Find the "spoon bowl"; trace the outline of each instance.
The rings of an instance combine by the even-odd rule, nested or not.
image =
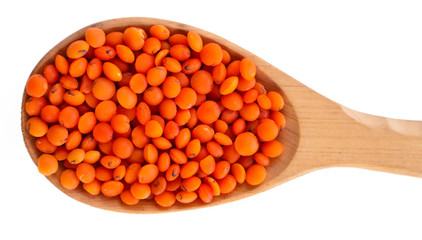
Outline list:
[[[285,100],[285,106],[282,111],[286,118],[287,126],[282,131],[278,138],[284,145],[284,152],[280,157],[272,159],[270,164],[267,168],[267,177],[263,183],[254,187],[247,184],[238,185],[233,192],[215,197],[211,203],[205,204],[198,200],[190,204],[183,204],[177,203],[168,209],[157,206],[154,201],[142,201],[138,204],[133,206],[126,205],[117,197],[92,196],[84,191],[81,186],[74,190],[68,190],[62,187],[59,180],[63,167],[47,179],[68,196],[88,205],[107,210],[130,213],[160,213],[193,209],[217,205],[242,199],[275,187],[285,182],[317,169],[336,166],[357,167],[422,177],[422,122],[391,119],[360,113],[346,108],[322,96],[248,51],[212,33],[185,24],[159,19],[134,17],[108,20],[93,24],[79,30],[66,38],[50,50],[36,65],[31,74],[41,73],[46,65],[54,63],[54,59],[57,54],[65,55],[66,47],[73,41],[84,38],[84,33],[88,27],[99,27],[107,33],[113,31],[122,31],[128,27],[135,26],[148,30],[153,24],[161,24],[167,27],[171,33],[186,33],[194,30],[202,36],[204,43],[215,42],[230,53],[232,60],[248,57],[256,63],[257,69],[256,79],[264,85],[266,89],[280,92]],[[35,138],[29,135],[25,128],[25,123],[29,117],[24,110],[25,103],[29,96],[24,92],[22,101],[21,120],[22,133],[26,147],[34,163],[37,164],[37,160],[41,153],[35,146]]]

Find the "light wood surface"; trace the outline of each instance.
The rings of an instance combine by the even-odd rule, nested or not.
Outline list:
[[[185,33],[190,30],[198,32],[203,38],[205,42],[217,42],[232,55],[232,59],[238,59],[242,57],[248,57],[254,60],[257,65],[257,80],[263,83],[268,90],[279,91],[287,101],[283,112],[287,120],[287,126],[280,135],[279,139],[284,145],[284,152],[281,157],[273,160],[268,168],[268,176],[264,183],[256,187],[252,187],[245,184],[239,186],[230,194],[215,197],[212,203],[206,204],[199,201],[185,205],[179,204],[167,209],[162,208],[150,201],[143,201],[135,206],[128,206],[123,204],[118,197],[108,198],[101,196],[90,196],[81,187],[72,191],[62,188],[59,181],[59,177],[62,169],[48,179],[59,189],[67,195],[79,201],[92,206],[113,211],[132,213],[163,213],[173,211],[189,210],[197,208],[213,206],[237,200],[265,191],[302,175],[321,168],[344,166],[345,167],[355,167],[413,176],[422,177],[422,123],[417,121],[398,120],[365,114],[348,109],[322,96],[248,51],[218,36],[200,29],[183,24],[159,19],[145,18],[120,18],[101,22],[88,26],[72,34],[50,50],[35,67],[32,73],[41,73],[45,65],[53,63],[55,55],[59,53],[64,54],[66,46],[75,40],[83,38],[86,28],[96,26],[101,28],[108,32],[116,30],[122,30],[130,26],[137,26],[148,30],[151,25],[162,24],[169,28],[172,34],[177,33]],[[22,131],[25,144],[32,159],[35,164],[40,153],[35,147],[34,138],[29,135],[25,128],[25,123],[28,117],[24,110],[24,104],[28,97],[24,92],[22,102]]]

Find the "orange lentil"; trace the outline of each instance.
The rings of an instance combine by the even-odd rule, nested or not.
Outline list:
[[[239,76],[240,74],[240,61],[238,60],[234,60],[236,61],[232,61],[227,67],[227,77],[234,76]]]
[[[121,114],[117,114],[113,116],[112,116],[110,124],[114,131],[118,133],[125,133],[130,130],[130,119],[125,115]]]
[[[205,44],[200,52],[200,58],[203,63],[208,66],[215,66],[222,62],[223,54],[221,47],[219,45],[215,43],[208,43],[206,44]]]
[[[115,156],[120,157],[118,158],[126,159],[130,157],[134,150],[134,146],[132,142],[132,141],[127,138],[122,137],[118,137],[113,141],[112,150]]]
[[[181,191],[176,194],[176,200],[181,203],[190,203],[196,200],[198,196],[196,192],[193,192]]]
[[[160,87],[154,86],[149,88],[148,88],[144,91],[143,96],[143,98],[144,102],[151,106],[157,106],[164,98],[163,92],[162,91]]]
[[[150,139],[145,133],[145,127],[142,125],[138,125],[132,130],[131,135],[131,139],[134,145],[139,148],[144,148],[144,147],[150,140]]]
[[[43,107],[47,105],[47,101],[46,98],[42,97],[29,97],[25,104],[25,110],[26,112],[29,116],[40,115],[41,111],[42,111]],[[57,105],[53,103],[51,103],[54,105]],[[56,86],[55,84],[54,86]],[[60,84],[59,85],[60,87]]]
[[[45,153],[49,153],[49,154],[57,152],[57,146],[52,145],[48,140],[46,136],[44,135],[45,136],[36,139],[35,144],[36,148],[42,152]],[[58,158],[57,160],[59,160]]]
[[[100,77],[95,80],[92,87],[92,92],[95,98],[97,98],[99,100],[107,100],[111,99],[114,95],[116,91],[116,87],[112,81],[106,78]]]
[[[175,203],[176,199],[175,193],[168,191],[164,191],[164,192],[158,195],[155,195],[154,199],[157,204],[162,207],[170,207]]]
[[[222,63],[226,65],[230,63],[231,59],[231,57],[229,53],[225,50],[223,48],[222,52],[223,50],[223,56]]]
[[[56,158],[52,155],[48,154],[42,154],[38,159],[38,171],[45,176],[49,176],[57,172],[58,168],[58,162]]]
[[[212,176],[216,179],[221,179],[225,177],[230,171],[230,163],[227,161],[223,160],[216,163],[215,170],[212,174]]]
[[[95,115],[98,120],[102,122],[107,122],[111,121],[112,118],[115,114],[116,116],[117,109],[116,105],[113,101],[109,100],[106,100],[101,102],[96,106],[95,111]]]
[[[237,182],[233,175],[229,174],[224,177],[225,178],[219,179],[217,181],[218,185],[220,186],[220,190],[221,194],[226,194],[232,192],[235,188],[237,184]]]
[[[109,180],[101,184],[101,192],[104,196],[108,197],[112,197],[117,196],[121,193],[122,193],[124,189],[124,184],[119,181],[113,180]]]
[[[257,164],[252,164],[246,171],[246,182],[251,185],[257,185],[263,182],[266,177],[266,171],[264,167],[264,166]]]
[[[100,189],[101,185],[101,181],[97,179],[95,179],[89,183],[84,183],[83,186],[84,190],[88,192],[90,194],[96,196],[94,195],[99,195],[101,190]]]
[[[211,187],[207,184],[201,184],[201,185],[198,190],[198,195],[201,200],[205,203],[210,203],[212,201],[213,197],[213,191]]]
[[[149,185],[147,184],[143,184],[138,182],[134,182],[136,183],[131,184],[130,191],[135,198],[140,199],[145,199],[149,197],[151,193],[151,189]]]
[[[185,88],[181,88],[180,92],[175,99],[175,103],[177,104],[179,108],[184,109],[188,109],[192,107],[196,102],[197,98],[197,95],[194,89],[187,87],[183,87]]]
[[[135,205],[139,203],[139,199],[135,198],[129,189],[127,189],[120,193],[120,197],[121,201],[128,205]]]
[[[285,129],[286,124],[286,120],[284,115],[280,112],[272,112],[270,115],[270,117],[276,124],[279,128],[281,131],[284,127]]]
[[[179,177],[180,171],[180,165],[176,163],[172,163],[167,169],[165,173],[166,179],[168,182],[173,181]]]
[[[225,133],[228,129],[229,127],[227,123],[222,120],[218,119],[217,119],[214,124],[214,127],[216,132]]]
[[[262,94],[257,97],[257,102],[259,106],[263,109],[266,109],[267,110],[271,108],[271,101],[269,97],[266,95]]]
[[[218,120],[219,117],[221,113],[221,111],[217,103],[213,101],[205,101],[198,107],[197,112],[198,119],[203,123],[207,124],[211,124]]]
[[[203,47],[203,42],[201,37],[198,33],[191,31],[190,30],[187,34],[187,42],[189,46],[193,51],[197,52],[201,52],[201,51]]]
[[[132,91],[133,90],[126,86],[123,86],[117,90],[116,95],[118,103],[123,107],[127,109],[131,109],[135,107],[137,103],[137,97],[136,93]]]
[[[71,169],[66,169],[61,173],[60,178],[61,185],[65,188],[69,190],[72,190],[77,188],[80,182],[79,178],[77,176],[75,171]]]
[[[225,146],[232,145],[233,143],[233,142],[230,137],[223,133],[219,132],[218,132],[214,134],[214,140],[221,145]]]
[[[202,94],[207,94],[210,92],[211,92],[213,85],[213,78],[211,74],[207,71],[203,70],[199,70],[193,74],[191,78],[190,83],[192,87],[197,93]]]
[[[76,78],[76,77],[80,77],[85,74],[86,70],[87,70],[88,62],[86,58],[82,57],[75,60],[70,64],[69,69],[69,75]]]
[[[90,46],[94,48],[100,47],[101,46],[105,44],[106,40],[106,36],[103,30],[99,28],[95,27],[91,27],[87,29],[85,33],[85,39]]]
[[[182,166],[180,171],[180,175],[182,179],[191,177],[196,174],[196,173],[199,169],[199,163],[195,161],[190,161],[183,165]]]
[[[92,164],[96,163],[100,158],[101,157],[101,153],[99,151],[95,150],[87,150],[83,149],[87,152],[85,152],[85,156],[83,161],[87,163]]]
[[[237,118],[238,120],[239,115],[239,111],[234,111],[229,109],[225,109],[222,113],[220,119],[224,121],[228,124],[232,124]]]
[[[177,113],[177,107],[175,102],[171,99],[165,99],[159,104],[158,109],[160,116],[167,120],[171,120],[174,119]]]
[[[256,162],[257,163],[263,166],[268,166],[270,162],[270,161],[269,157],[265,156],[263,153],[259,152],[257,153],[253,156]]]
[[[190,80],[189,79],[186,74],[185,74],[181,72],[177,72],[179,73],[174,73],[171,75],[175,77],[179,80],[181,88],[182,87],[188,87],[189,85]]]
[[[170,34],[170,32],[165,26],[161,25],[154,25],[150,27],[149,31],[152,36],[155,37],[160,40],[167,40],[169,38]]]
[[[259,115],[260,111],[259,105],[255,103],[252,103],[248,104],[244,104],[242,108],[239,112],[240,116],[247,121],[253,121],[257,119]]]
[[[81,182],[83,183],[87,183],[92,182],[95,178],[95,168],[90,164],[86,163],[82,163],[78,165],[76,169],[76,174]]]
[[[146,77],[144,74],[140,73],[136,73],[130,78],[129,85],[130,88],[134,93],[139,94],[143,93],[146,89],[148,85],[147,82]]]
[[[101,143],[105,143],[111,141],[113,137],[113,130],[111,126],[107,123],[100,123],[96,125],[93,130],[93,135],[95,140]]]
[[[158,151],[155,145],[150,143],[149,143],[147,144],[146,144],[143,150],[143,157],[147,163],[154,164],[157,162],[158,158]]]
[[[154,64],[155,62],[155,66],[161,66],[162,64],[163,59],[169,54],[169,50],[167,49],[163,49],[157,53],[155,57]]]
[[[201,144],[199,140],[198,139],[194,139],[190,141],[189,142],[186,146],[185,152],[187,157],[189,158],[193,158],[197,156],[198,156],[199,153],[201,148]]]
[[[78,106],[84,103],[85,99],[85,96],[81,91],[77,90],[68,90],[63,97],[63,100],[68,104],[72,106]]]
[[[220,187],[217,182],[214,178],[208,176],[204,178],[204,182],[208,184],[211,188],[213,196],[219,196],[220,194]]]
[[[154,56],[146,53],[141,53],[136,59],[135,64],[135,68],[136,72],[140,73],[145,74],[149,71],[148,70],[154,67],[155,61],[155,60]]]
[[[256,79],[254,78],[251,80],[250,81],[245,79],[241,76],[238,76],[239,78],[237,89],[239,91],[244,92],[254,88],[256,84]]]
[[[115,46],[117,55],[123,62],[128,63],[133,63],[135,60],[135,56],[132,50],[128,47],[124,45],[119,45],[121,44]]]
[[[58,121],[60,110],[57,106],[53,105],[46,105],[41,109],[40,116],[43,121],[47,123],[54,123]]]
[[[231,93],[236,90],[236,89],[238,85],[238,77],[234,76],[233,76],[226,79],[221,83],[220,90],[220,94],[222,95],[226,95]]]
[[[145,34],[143,29],[135,27],[130,27],[126,29],[123,34],[123,40],[126,45],[132,50],[141,50],[145,42],[144,40],[145,38]]]
[[[197,58],[190,58],[183,63],[181,67],[182,67],[181,71],[186,74],[193,74],[199,70],[200,70],[201,66],[202,66],[202,62]]]
[[[97,179],[104,182],[105,181],[111,180],[113,177],[113,170],[111,169],[105,168],[104,166],[100,166],[96,168],[96,179]]]
[[[277,157],[281,155],[284,149],[283,144],[280,142],[276,140],[271,140],[273,141],[269,141],[262,144],[261,148],[262,152],[265,156],[273,158]]]
[[[66,140],[65,146],[67,150],[72,150],[78,147],[80,144],[82,140],[82,135],[80,131],[76,130],[75,130],[70,133],[69,133],[67,141]]]
[[[81,80],[81,83],[79,89],[82,93],[87,94],[91,93],[92,89],[92,87],[93,81],[86,75],[84,75]]]
[[[192,131],[192,137],[195,138],[199,139],[201,143],[205,143],[209,141],[214,137],[215,131],[210,126],[203,124],[199,125],[197,125]]]
[[[190,128],[191,129],[196,126],[196,125],[198,121],[197,112],[195,108],[191,108],[187,111],[189,111],[189,118],[187,122],[186,121],[186,126]],[[177,115],[176,116],[177,118]]]
[[[55,66],[59,73],[64,74],[62,75],[68,74],[69,66],[69,64],[65,57],[62,57],[64,56],[58,54],[55,58]]]
[[[174,148],[172,148],[169,152],[170,157],[172,161],[178,164],[185,164],[187,162],[187,158],[186,154],[182,150]]]
[[[48,88],[48,83],[47,79],[43,76],[39,74],[32,74],[28,79],[26,85],[26,91],[29,96],[34,97],[41,97],[47,92]]]
[[[111,32],[106,35],[105,44],[105,45],[109,46],[114,47],[120,44],[123,44],[123,33],[121,32]]]
[[[195,191],[199,188],[201,184],[201,180],[200,178],[196,176],[192,176],[192,177],[187,178],[183,180],[182,181],[180,187],[183,191],[186,191],[191,192]]]
[[[162,152],[158,158],[157,162],[157,166],[158,166],[160,172],[166,172],[170,165],[170,157],[168,153],[167,152],[163,152],[163,154]]]
[[[222,63],[219,64],[213,67],[212,73],[213,79],[215,84],[219,85],[225,80],[227,75],[227,71],[226,66]]]
[[[242,184],[246,179],[246,173],[245,169],[242,165],[238,163],[233,163],[235,164],[231,165],[231,173],[237,182],[237,183]]]
[[[124,179],[126,183],[131,184],[138,180],[138,173],[141,167],[142,166],[138,163],[132,163],[127,167]]]
[[[97,47],[94,51],[94,54],[99,60],[106,61],[113,59],[117,54],[114,48],[109,46],[102,46],[98,48]]]
[[[183,62],[189,59],[191,55],[190,51],[188,47],[184,45],[179,44],[171,47],[169,51],[170,56],[171,56],[179,61]]]
[[[273,91],[269,91],[267,95],[271,102],[271,111],[281,111],[284,106],[284,100],[282,96],[278,93]]]
[[[254,154],[258,151],[259,145],[259,143],[256,136],[252,133],[248,132],[246,132],[239,134],[236,138],[235,143],[234,141],[235,148],[238,153],[243,156],[250,156]]]
[[[204,173],[208,175],[214,172],[215,168],[215,160],[213,156],[211,155],[209,155],[201,160],[200,161],[200,168]]]
[[[164,81],[161,86],[163,91],[164,96],[168,98],[174,98],[178,96],[181,90],[181,87],[180,82],[176,77],[172,76],[168,76]]]
[[[180,62],[174,58],[170,57],[166,57],[162,60],[162,64],[168,72],[175,73],[182,71],[182,66]]]
[[[265,142],[273,140],[278,136],[279,130],[278,126],[276,124],[273,120],[266,118],[264,119],[262,119],[257,127],[257,134],[260,140]]]
[[[169,37],[168,42],[171,45],[175,45],[180,44],[188,46],[186,45],[188,45],[187,38],[185,35],[181,34],[174,34]]]
[[[222,156],[223,152],[223,147],[222,149],[221,145],[214,141],[208,141],[206,144],[207,149],[211,156],[218,158]]]
[[[153,182],[158,175],[159,171],[157,166],[154,164],[147,164],[143,166],[142,166],[138,173],[138,179],[139,183],[145,183],[149,184],[149,183]]]
[[[167,182],[165,178],[161,176],[158,176],[151,184],[151,191],[154,195],[158,195],[162,193],[166,190],[167,184]]]
[[[231,145],[223,147],[223,150],[224,152],[222,156],[222,159],[224,159],[230,162],[231,163],[235,163],[240,157],[240,155],[236,150],[234,143],[233,145]]]
[[[67,47],[66,54],[70,59],[75,59],[83,57],[88,51],[89,47],[90,47],[88,43],[86,41],[82,40],[77,40],[73,42]]]
[[[175,117],[174,118],[175,123],[179,125],[180,126],[187,125],[188,123],[191,119],[191,111],[189,111],[193,109],[194,108],[189,109],[182,109],[178,110]]]
[[[238,111],[242,109],[244,105],[243,102],[242,96],[238,93],[237,92],[233,92],[231,93],[230,93],[221,97],[221,104],[226,108],[233,111]]]
[[[137,148],[135,147],[132,153],[129,158],[128,158],[125,160],[129,163],[143,163],[144,161],[143,153],[143,149]]]
[[[115,82],[121,81],[122,79],[122,73],[120,69],[114,64],[110,62],[104,62],[103,65],[103,72],[106,77],[111,80]]]

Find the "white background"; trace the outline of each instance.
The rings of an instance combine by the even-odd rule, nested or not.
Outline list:
[[[220,206],[193,211],[154,215],[135,215],[110,212],[90,207],[67,197],[40,175],[25,150],[20,131],[20,101],[26,80],[33,67],[50,48],[71,33],[93,22],[119,17],[140,16],[161,18],[189,24],[217,34],[254,53],[318,92],[347,107],[364,112],[394,118],[422,120],[422,83],[422,7],[415,1],[276,1],[221,1],[111,1],[26,1],[1,1],[0,72],[0,151],[1,155],[0,194],[0,239],[230,239],[422,239],[422,179],[357,169],[337,168],[317,171],[250,198]]]

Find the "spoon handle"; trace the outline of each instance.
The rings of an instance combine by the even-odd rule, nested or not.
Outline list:
[[[393,173],[422,177],[422,121],[416,121],[393,119],[361,113],[344,107],[336,103],[332,102],[323,104],[325,108],[320,108],[320,113],[315,112],[309,117],[300,122],[301,138],[299,144],[298,151],[302,154],[308,155],[312,153],[312,156],[308,156],[302,159],[313,162],[308,167],[316,168],[341,166],[350,167],[356,167]]]
[[[289,165],[281,175],[280,179],[295,177],[317,169],[340,166],[349,167],[356,167],[393,173],[422,177],[422,121],[416,121],[393,119],[361,113],[344,107],[317,93],[281,71],[268,71],[270,76],[280,87],[289,101],[288,107],[294,107],[295,115],[289,117],[297,120],[297,126],[290,126],[298,129],[291,132],[300,132],[293,136],[299,139],[294,158]],[[288,126],[295,121],[287,121]]]
[[[345,114],[345,122],[338,124],[345,125],[336,131],[331,132],[332,137],[330,141],[325,142],[325,151],[330,152],[330,156],[324,162],[329,166],[350,166],[401,174],[422,177],[422,122],[405,120],[393,119],[370,115],[354,111],[341,106],[340,107]]]

